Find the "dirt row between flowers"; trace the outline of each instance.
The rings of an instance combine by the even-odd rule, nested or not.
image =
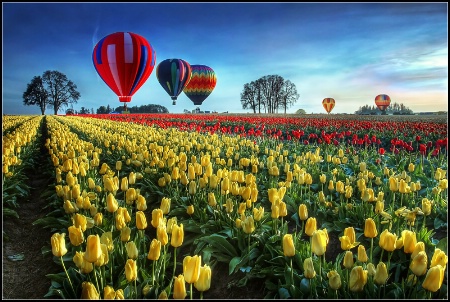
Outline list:
[[[35,162],[39,164],[31,170],[26,171],[28,179],[27,184],[30,188],[30,192],[29,197],[25,200],[18,200],[20,207],[16,210],[20,218],[8,218],[3,220],[3,244],[2,248],[3,256],[3,271],[2,275],[3,283],[3,288],[2,299],[42,299],[48,291],[50,285],[50,281],[45,275],[50,274],[58,273],[62,270],[53,260],[51,255],[44,256],[41,251],[41,248],[50,244],[51,230],[33,226],[33,222],[40,218],[45,217],[52,209],[49,208],[45,209],[47,202],[41,195],[54,180],[49,178],[41,172],[54,168],[49,165],[47,157],[48,153],[44,145],[45,141],[45,135],[40,136],[40,146],[39,159]]]

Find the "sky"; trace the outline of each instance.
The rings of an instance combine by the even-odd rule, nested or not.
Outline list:
[[[335,98],[336,104],[331,113],[353,113],[365,105],[375,105],[375,97],[380,94],[389,94],[392,103],[403,104],[414,112],[448,111],[448,3],[437,2],[385,3],[332,3],[274,2],[248,3],[232,2],[188,3],[164,2],[90,3],[2,2],[2,114],[41,114],[39,106],[24,106],[22,96],[34,76],[41,76],[46,70],[58,70],[76,85],[81,95],[73,109],[79,111],[82,107],[96,111],[100,106],[118,107],[122,105],[117,96],[98,75],[92,62],[92,52],[99,39],[116,32],[131,32],[144,36],[156,52],[156,62],[152,74],[134,95],[127,107],[156,104],[166,107],[170,113],[180,113],[197,108],[184,93],[179,94],[176,106],[156,78],[156,67],[162,60],[175,58],[182,59],[193,65],[207,65],[213,69],[217,78],[216,87],[199,108],[204,111],[247,113],[252,110],[242,109],[240,98],[244,85],[267,75],[278,75],[294,84],[300,97],[286,113],[293,113],[302,108],[308,113],[327,113],[321,103],[324,98]],[[48,108],[45,114],[53,114],[53,108]],[[66,107],[57,113],[64,114]]]

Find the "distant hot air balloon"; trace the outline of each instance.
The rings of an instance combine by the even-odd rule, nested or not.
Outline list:
[[[190,82],[184,87],[183,91],[192,102],[196,105],[201,105],[204,100],[210,95],[215,87],[217,82],[217,78],[213,69],[205,65],[191,65],[192,71],[192,76]]]
[[[156,54],[153,48],[145,38],[137,34],[130,32],[117,32],[106,36],[98,42],[94,48],[92,56],[94,66],[99,75],[103,80],[118,97],[120,102],[124,102],[124,109],[126,110],[126,104],[131,101],[133,95],[145,82],[149,77],[153,70],[156,60]]]
[[[332,98],[324,98],[322,102],[323,106],[329,115],[330,111],[331,112],[335,105],[335,100]]]
[[[182,91],[189,82],[191,78],[191,67],[189,63],[181,59],[166,59],[158,64],[156,71],[156,75],[158,80],[161,85],[170,96],[173,101],[173,105],[175,105],[177,98]]]
[[[375,99],[375,103],[377,106],[382,112],[382,114],[385,114],[385,111],[390,104],[391,100],[389,96],[385,94],[379,94],[381,95],[377,95]]]

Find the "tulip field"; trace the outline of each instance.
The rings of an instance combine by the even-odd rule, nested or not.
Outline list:
[[[52,234],[42,252],[60,266],[60,273],[47,275],[49,289],[44,298],[83,299],[185,299],[220,298],[207,295],[221,274],[227,274],[235,287],[243,288],[258,279],[265,285],[260,290],[266,299],[447,299],[447,258],[448,146],[446,121],[420,119],[414,116],[293,115],[171,114],[3,116],[3,217],[18,217],[16,210],[28,192],[21,184],[29,175],[24,175],[24,165],[33,165],[33,154],[38,136],[45,137],[45,157],[49,164],[52,183],[45,195],[50,214],[35,221],[35,227],[50,230]],[[219,265],[228,271],[216,271]]]

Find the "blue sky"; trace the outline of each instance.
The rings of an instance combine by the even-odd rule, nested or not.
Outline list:
[[[245,84],[267,75],[279,75],[295,84],[300,97],[288,114],[302,108],[308,113],[326,113],[321,101],[328,96],[334,98],[337,104],[331,113],[354,113],[360,106],[373,105],[377,94],[388,94],[393,102],[402,103],[415,112],[448,110],[448,3],[238,3],[82,3],[25,3],[3,2],[2,65],[2,108],[4,114],[40,114],[39,106],[23,106],[23,93],[34,76],[42,75],[45,70],[59,70],[76,84],[81,97],[73,107],[76,111],[83,107],[90,109],[108,105],[114,108],[121,105],[116,95],[99,77],[92,63],[92,49],[101,38],[118,31],[129,31],[144,36],[156,51],[156,62],[154,70],[146,82],[134,95],[128,106],[138,106],[146,104],[158,104],[164,106],[172,113],[181,113],[185,109],[192,110],[197,108],[184,93],[180,93],[176,105],[172,105],[172,100],[159,83],[155,73],[157,64],[165,59],[178,58],[193,64],[207,65],[216,72],[217,86],[199,108],[211,111],[245,113],[241,106],[240,95]],[[45,114],[54,114],[50,107]]]

